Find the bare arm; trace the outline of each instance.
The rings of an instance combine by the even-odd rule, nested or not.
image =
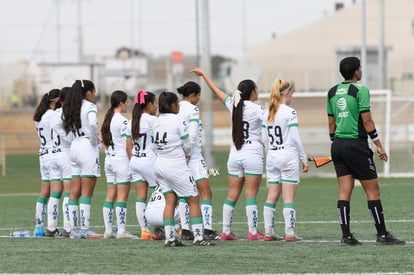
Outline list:
[[[194,68],[191,72],[197,75],[202,77],[212,92],[213,92],[223,103],[225,99],[227,95],[227,94],[219,89],[215,84],[206,74],[202,69],[198,68]]]
[[[126,140],[126,150],[128,157],[128,159],[131,159],[132,150],[133,146],[133,143],[131,138],[127,137]]]
[[[360,114],[362,115],[361,116],[364,128],[367,132],[368,133],[373,132],[371,131],[376,131],[375,124],[373,120],[370,112],[364,112]],[[388,159],[387,153],[385,151],[379,138],[375,140],[373,140],[373,141],[377,149],[378,157],[382,160],[387,161]]]
[[[328,116],[329,133],[330,137],[331,136],[335,133],[336,128],[335,119],[333,116]]]

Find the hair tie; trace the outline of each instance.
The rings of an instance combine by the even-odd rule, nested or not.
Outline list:
[[[236,89],[233,93],[233,101],[234,107],[237,107],[241,99],[241,91],[237,90]]]
[[[148,93],[144,91],[140,90],[137,94],[134,100],[134,105],[137,104],[141,104],[139,105],[145,104],[145,96],[149,94]]]
[[[81,87],[84,88],[84,84],[83,80],[79,80],[81,81]]]

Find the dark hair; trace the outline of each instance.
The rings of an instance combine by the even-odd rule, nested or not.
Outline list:
[[[166,91],[160,94],[158,99],[159,113],[175,113],[172,109],[173,104],[179,104],[178,101],[178,97],[175,93]]]
[[[63,109],[63,114],[64,118],[63,125],[64,130],[68,133],[72,130],[81,128],[81,111],[82,101],[88,91],[95,91],[95,87],[93,82],[89,80],[76,80],[72,86],[69,93],[66,95],[65,102]]]
[[[201,91],[201,89],[200,85],[195,82],[191,81],[188,81],[182,86],[178,88],[177,87],[177,92],[185,97],[187,97],[194,93],[194,94],[198,95]]]
[[[51,101],[56,99],[59,98],[60,90],[58,89],[53,89],[46,93],[44,94],[38,106],[37,107],[33,116],[33,120],[37,122],[39,122],[44,113],[49,109],[50,109],[49,105]]]
[[[67,95],[69,92],[71,88],[69,87],[63,87],[61,90],[59,98],[59,101],[62,103],[64,103],[65,100]]]
[[[243,129],[243,112],[244,100],[249,100],[253,91],[257,88],[255,82],[252,80],[247,79],[240,82],[237,88],[238,92],[239,90],[241,99],[237,106],[233,106],[232,119],[232,138],[237,150],[241,149],[244,140]]]
[[[132,113],[131,128],[132,139],[135,140],[139,138],[140,122],[141,117],[144,110],[145,110],[149,103],[154,103],[156,98],[155,94],[154,94],[150,92],[146,92],[146,94],[144,97],[144,102],[135,102],[134,105]]]
[[[347,57],[343,59],[342,59],[340,63],[340,72],[342,76],[343,76],[345,80],[349,80],[353,78],[355,71],[359,69],[360,67],[360,60],[356,57]]]
[[[101,129],[102,141],[107,147],[113,144],[112,139],[112,135],[110,130],[110,126],[112,118],[114,114],[114,109],[116,108],[122,103],[126,102],[128,98],[128,96],[125,92],[120,90],[115,90],[111,95],[110,102],[111,100],[111,107],[107,110]]]

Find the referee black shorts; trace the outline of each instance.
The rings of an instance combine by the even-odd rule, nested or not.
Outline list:
[[[364,180],[368,180],[377,178],[377,174],[375,164],[373,158],[373,152],[369,147],[366,139],[355,139],[335,138],[331,145],[331,155],[334,165],[337,177],[339,177],[351,174],[355,179]]]

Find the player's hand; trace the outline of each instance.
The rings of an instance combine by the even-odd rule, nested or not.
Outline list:
[[[386,161],[388,160],[388,156],[386,152],[385,151],[382,146],[377,146],[377,153],[380,160]]]
[[[201,69],[201,68],[197,68],[197,67],[195,68],[189,72],[196,74],[198,76],[203,76],[205,74],[204,70]]]
[[[303,173],[307,173],[309,169],[308,162],[304,162],[306,163],[302,163],[302,171]]]

